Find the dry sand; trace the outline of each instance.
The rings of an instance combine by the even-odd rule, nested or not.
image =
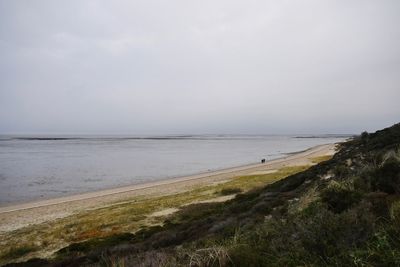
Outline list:
[[[307,165],[312,164],[312,158],[335,154],[335,144],[327,144],[314,147],[302,152],[291,154],[283,158],[272,160],[262,164],[256,164],[236,167],[217,171],[203,173],[189,176],[170,179],[143,184],[123,187],[82,194],[14,205],[0,207],[0,232],[4,232],[11,231],[32,224],[36,224],[60,218],[86,210],[99,208],[127,201],[135,197],[142,196],[146,197],[151,196],[155,196],[168,195],[193,189],[195,186],[207,185],[224,182],[234,177],[255,174],[270,173],[282,167],[291,166]]]

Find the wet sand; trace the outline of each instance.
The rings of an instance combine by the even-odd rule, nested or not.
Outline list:
[[[236,167],[193,175],[169,179],[153,182],[93,192],[70,196],[0,207],[0,232],[5,232],[14,230],[32,224],[36,224],[68,216],[89,209],[94,209],[127,201],[137,196],[147,197],[167,195],[188,191],[198,186],[207,185],[224,182],[234,177],[246,175],[269,173],[286,166],[295,166],[312,164],[312,158],[335,154],[335,144],[327,144],[325,145],[320,145],[298,153],[292,154],[282,158],[269,161],[263,164],[255,164]]]

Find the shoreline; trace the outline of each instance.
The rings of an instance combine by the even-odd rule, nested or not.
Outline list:
[[[65,172],[65,168],[60,166],[56,168],[50,167],[47,168],[61,171],[59,176],[53,171],[48,174],[44,173],[40,170],[36,174],[30,170],[28,175],[23,175],[21,182],[9,173],[0,178],[4,178],[3,201],[0,201],[0,213],[5,208],[39,202],[45,202],[56,199],[67,199],[70,197],[89,195],[96,192],[107,194],[107,191],[123,189],[135,186],[140,186],[164,181],[203,175],[213,175],[214,173],[223,172],[240,168],[248,168],[259,165],[262,155],[258,157],[245,157],[241,156],[234,162],[224,162],[217,159],[214,163],[210,163],[199,168],[195,166],[193,171],[186,167],[191,165],[180,166],[172,163],[160,165],[166,168],[166,172],[152,171],[134,171],[139,170],[144,167],[139,165],[132,171],[128,172],[124,171],[116,173],[123,178],[125,172],[130,178],[130,182],[126,179],[119,179],[118,176],[114,179],[112,168],[107,168],[111,171],[107,179],[101,178],[106,177],[107,171],[90,174],[90,169],[86,168],[82,168],[83,172],[78,177],[73,170],[68,176],[62,177]],[[273,154],[264,155],[268,162],[273,160],[280,159],[306,151],[314,147],[337,141],[338,140],[330,140],[326,143],[313,145],[309,144],[304,150],[304,146],[296,149],[292,148],[289,152],[283,153],[277,149]],[[72,170],[76,169],[76,161],[75,164],[70,165]],[[13,169],[4,164],[8,172]],[[25,189],[28,194],[23,194]],[[73,179],[68,178],[72,174]],[[47,180],[47,176],[52,177]],[[101,177],[97,177],[101,173]]]
[[[199,179],[225,173],[261,166],[261,163],[252,163],[248,164],[240,165],[213,170],[209,170],[201,172],[179,176],[174,176],[162,178],[147,182],[142,182],[135,184],[118,186],[109,188],[85,192],[63,196],[32,200],[22,201],[0,204],[0,214],[8,211],[3,211],[3,209],[31,204],[38,203],[39,206],[42,202],[44,206],[48,202],[53,202],[62,203],[72,201],[89,199],[93,197],[98,197],[138,190],[154,186],[157,186],[165,183],[167,184],[195,179]],[[291,155],[302,153],[314,147],[305,150],[283,154],[284,156],[269,160],[265,164],[271,161],[279,159],[283,159]],[[91,196],[92,194],[97,196]],[[54,205],[49,203],[48,205]]]
[[[68,203],[73,202],[89,200],[97,198],[102,198],[114,195],[129,193],[129,192],[142,190],[161,186],[194,181],[201,180],[214,177],[214,176],[227,175],[235,176],[244,175],[239,173],[253,170],[256,171],[260,168],[268,168],[275,164],[283,163],[287,161],[295,160],[302,157],[306,157],[310,154],[317,153],[325,149],[329,146],[331,150],[336,144],[334,143],[330,143],[312,147],[302,151],[288,153],[283,157],[278,158],[267,161],[264,163],[259,163],[242,165],[218,170],[204,172],[196,174],[170,178],[167,178],[155,181],[119,187],[89,192],[68,196],[53,198],[42,200],[37,200],[1,206],[0,207],[0,214],[8,213],[44,207]]]
[[[185,193],[204,186],[210,186],[231,181],[235,177],[254,175],[260,175],[274,172],[282,168],[296,166],[309,166],[315,164],[315,158],[335,154],[337,143],[330,143],[322,145],[315,146],[304,151],[268,161],[264,164],[260,163],[234,167],[226,169],[187,176],[161,180],[138,185],[134,185],[92,192],[70,196],[30,202],[2,207],[0,207],[0,235],[12,232],[19,229],[26,227],[50,222],[76,215],[114,206],[148,199]]]

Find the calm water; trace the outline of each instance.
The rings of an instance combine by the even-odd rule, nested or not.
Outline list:
[[[163,179],[258,162],[261,158],[272,159],[281,157],[286,153],[300,151],[316,145],[343,141],[344,137],[325,136],[324,138],[297,138],[289,136],[190,136],[184,137],[150,138],[96,137],[47,139],[28,138],[0,136],[0,205],[19,202],[56,197],[109,188]]]

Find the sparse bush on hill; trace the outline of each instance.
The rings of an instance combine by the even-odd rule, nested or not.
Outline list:
[[[348,167],[344,165],[339,165],[337,166],[333,169],[333,171],[334,175],[339,179],[343,179],[349,175],[350,173],[350,171]]]
[[[377,168],[373,174],[372,183],[373,189],[391,194],[400,193],[400,162],[396,157],[391,157],[385,161],[381,167]]]
[[[339,213],[344,211],[358,203],[362,199],[362,194],[354,189],[351,185],[343,183],[332,182],[328,187],[321,192],[321,198],[322,202],[327,204],[327,208],[336,213]]]
[[[219,194],[224,196],[227,195],[231,195],[241,193],[243,190],[239,188],[226,188],[222,189],[218,192]]]
[[[366,131],[365,131],[361,133],[360,137],[363,142],[366,143],[368,142],[369,133]]]

